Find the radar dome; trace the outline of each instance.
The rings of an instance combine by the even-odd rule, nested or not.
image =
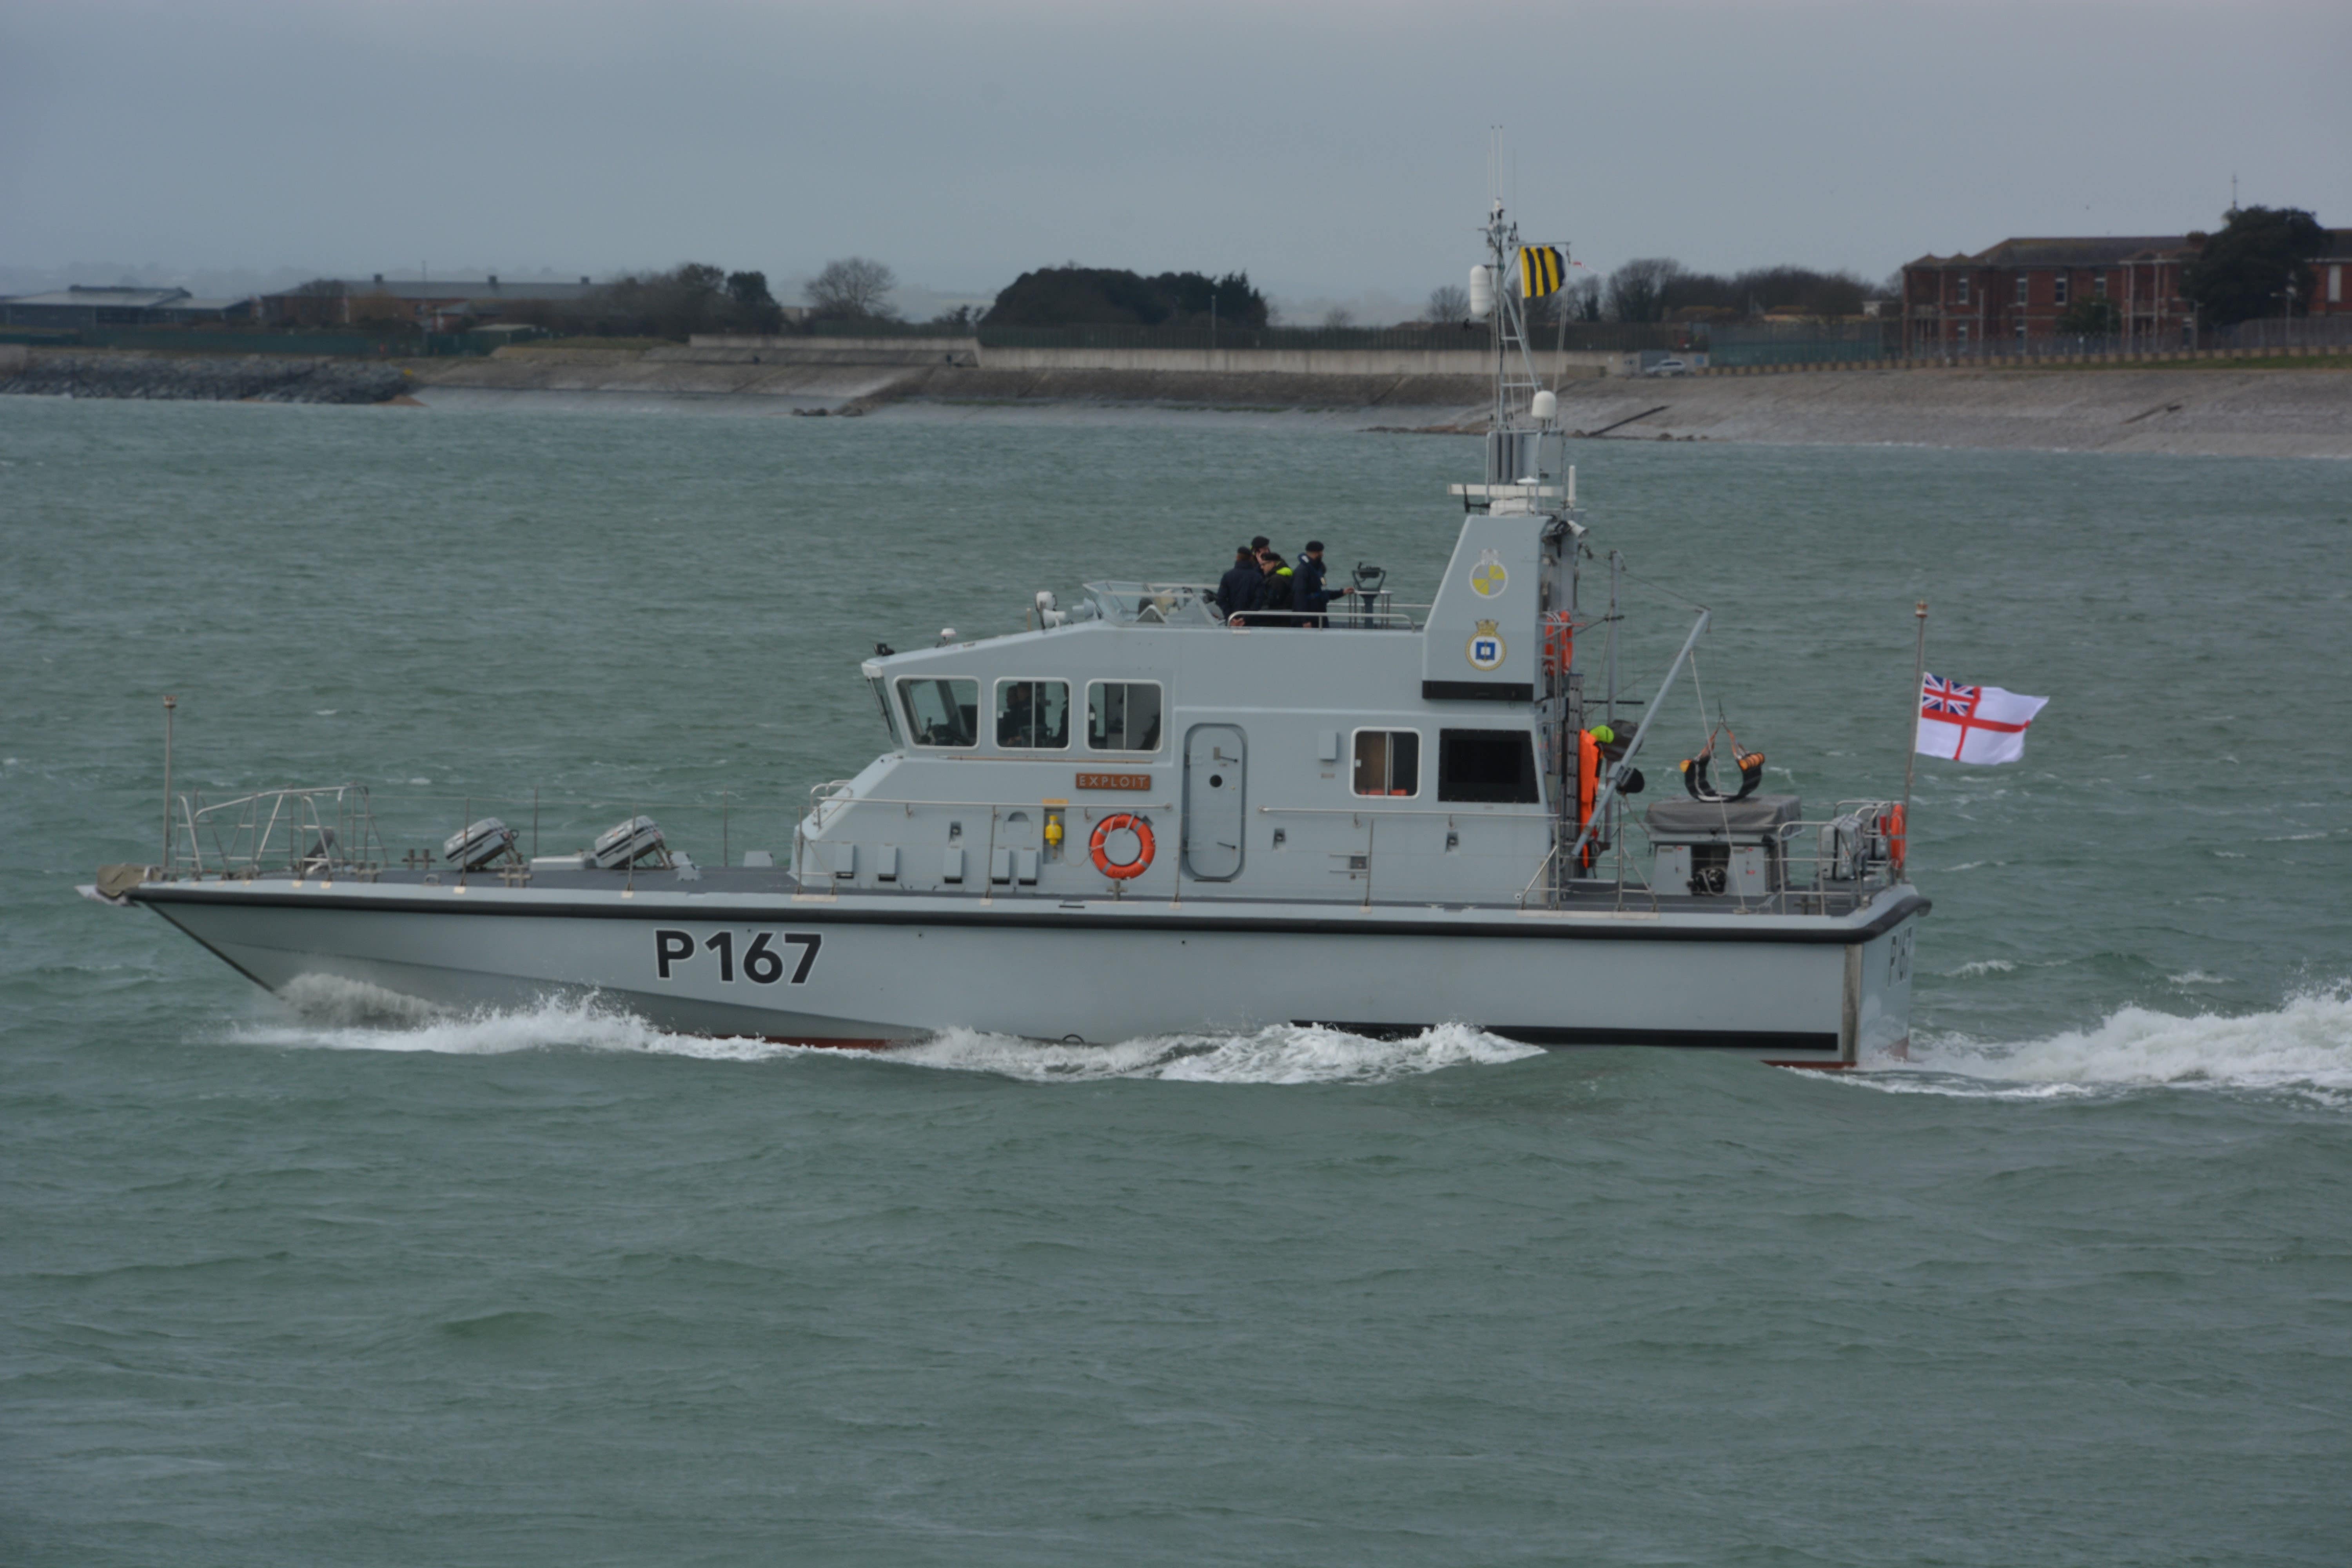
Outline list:
[[[1495,303],[1494,279],[1491,271],[1486,265],[1470,268],[1468,287],[1469,310],[1472,319],[1484,319],[1492,312]]]

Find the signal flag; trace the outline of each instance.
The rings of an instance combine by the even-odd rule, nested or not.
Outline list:
[[[1559,248],[1549,247],[1524,247],[1519,253],[1522,292],[1524,298],[1534,299],[1544,297],[1558,291],[1563,282],[1563,260]]]

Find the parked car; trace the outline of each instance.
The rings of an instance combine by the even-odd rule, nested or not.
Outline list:
[[[1654,376],[1678,376],[1689,374],[1691,368],[1687,362],[1678,357],[1668,357],[1655,363],[1645,374]]]

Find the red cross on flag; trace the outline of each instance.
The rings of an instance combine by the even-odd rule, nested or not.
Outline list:
[[[1923,679],[1915,748],[1921,754],[1969,763],[1995,764],[2021,761],[2025,731],[2049,699],[2014,693],[1991,686],[1962,686],[1930,674]]]

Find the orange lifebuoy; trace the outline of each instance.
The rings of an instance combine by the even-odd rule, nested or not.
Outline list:
[[[1116,879],[1127,879],[1139,876],[1150,867],[1155,852],[1154,837],[1148,821],[1130,813],[1118,813],[1105,818],[1097,826],[1090,838],[1090,856],[1097,869],[1105,876]],[[1123,864],[1115,864],[1109,858],[1106,847],[1109,834],[1121,829],[1132,832],[1139,839],[1139,850],[1135,860]]]
[[[1567,612],[1553,612],[1546,616],[1543,638],[1547,665],[1549,669],[1563,674],[1568,672],[1572,663],[1572,647],[1573,625]]]
[[[1905,807],[1898,805],[1890,806],[1882,818],[1882,827],[1887,837],[1891,869],[1899,874],[1904,870],[1907,853],[1906,824]]]

